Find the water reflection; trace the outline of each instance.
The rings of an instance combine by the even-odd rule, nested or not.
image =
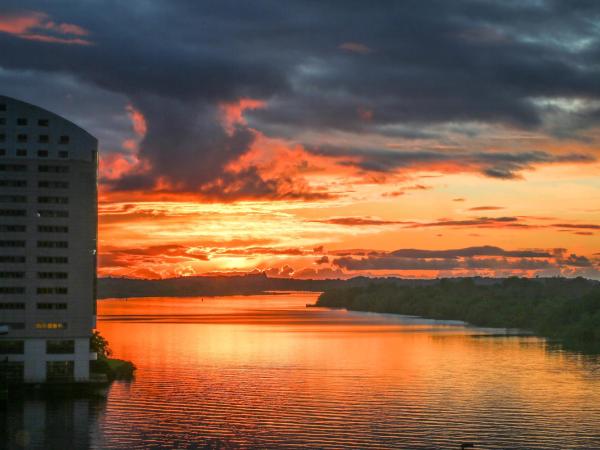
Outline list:
[[[16,398],[12,397],[0,407],[0,435],[2,439],[1,448],[14,449],[86,449],[91,447],[95,426],[105,404],[105,400],[94,398],[72,398],[39,396],[33,397],[29,393],[26,398]]]
[[[111,391],[101,433],[109,446],[123,448],[144,442],[173,449],[222,441],[238,447],[335,448],[458,448],[461,441],[483,442],[482,448],[566,448],[600,448],[600,374],[589,369],[595,365],[563,352],[547,352],[544,341],[530,337],[504,338],[471,338],[487,331],[414,318],[304,307],[315,300],[315,294],[295,294],[286,296],[262,296],[201,299],[159,299],[115,300],[102,302],[100,328],[120,357],[133,359],[139,368],[136,381],[128,386],[116,384]]]
[[[488,337],[491,331],[466,327],[458,323],[441,323],[418,318],[307,308],[317,295],[296,293],[287,295],[192,299],[171,298],[100,301],[99,329],[109,340],[116,356],[134,361],[139,368],[134,383],[113,383],[103,410],[88,407],[87,432],[79,431],[76,438],[94,448],[281,448],[370,448],[453,449],[470,440],[485,449],[517,448],[529,449],[600,448],[600,374],[596,359],[562,351],[550,350],[544,341],[533,337]],[[37,419],[32,421],[44,425],[34,441],[50,443],[54,436],[68,436],[75,425]],[[11,422],[25,423],[18,414],[12,413]]]

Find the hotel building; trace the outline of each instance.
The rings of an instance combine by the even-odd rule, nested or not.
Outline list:
[[[70,121],[39,107],[8,97],[0,96],[0,380],[23,381],[28,383],[88,381],[90,361],[96,355],[90,352],[90,336],[95,325],[96,303],[97,195],[97,139]]]

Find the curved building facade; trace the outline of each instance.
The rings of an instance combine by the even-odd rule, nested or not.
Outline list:
[[[97,139],[70,121],[39,107],[8,97],[0,96],[0,372],[9,380],[29,382],[64,382],[89,380],[89,361],[95,357],[89,350],[89,339],[95,324],[96,298],[97,206]]]

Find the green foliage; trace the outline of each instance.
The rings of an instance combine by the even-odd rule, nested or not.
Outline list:
[[[405,314],[445,320],[461,320],[480,326],[527,329],[546,337],[562,339],[568,345],[600,348],[600,284],[582,278],[568,279],[562,278],[530,279],[513,277],[496,282],[477,283],[472,279],[443,279],[428,285],[405,286],[392,281],[371,283],[365,286],[333,289],[323,292],[317,302],[317,306],[341,307],[353,310]]]
[[[123,380],[129,380],[133,378],[136,367],[132,362],[123,360],[110,358],[112,351],[109,346],[109,342],[97,331],[95,331],[90,339],[90,349],[98,354],[98,359],[91,362],[91,370],[95,373],[105,374],[108,380],[122,379]]]
[[[99,358],[107,358],[112,355],[112,351],[109,346],[109,342],[102,336],[99,331],[94,331],[94,332],[90,339],[90,347],[91,351],[96,352]]]

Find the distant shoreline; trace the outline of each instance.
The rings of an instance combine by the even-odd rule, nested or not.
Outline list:
[[[509,278],[494,284],[478,284],[472,279],[444,279],[430,285],[404,286],[390,282],[372,282],[368,286],[350,287],[325,291],[319,296],[316,305],[323,307],[345,308],[354,311],[372,312],[411,315],[440,320],[459,320],[475,326],[527,330],[539,336],[560,342],[565,349],[596,354],[600,353],[600,283],[584,279],[549,278],[544,279]]]
[[[391,277],[374,278],[362,277],[356,277],[348,279],[326,279],[322,280],[282,278],[272,278],[263,273],[256,274],[229,276],[202,276],[171,278],[155,280],[124,278],[99,278],[97,299],[116,298],[163,297],[227,296],[225,295],[258,295],[274,291],[290,291],[323,292],[333,289],[352,287],[364,287],[374,283],[393,283],[398,286],[410,287],[435,285],[440,279],[411,279]],[[470,277],[452,279],[457,281],[464,280],[471,280],[477,285],[484,286],[495,285],[503,282],[503,278]],[[589,280],[585,281],[600,286],[600,282]]]

